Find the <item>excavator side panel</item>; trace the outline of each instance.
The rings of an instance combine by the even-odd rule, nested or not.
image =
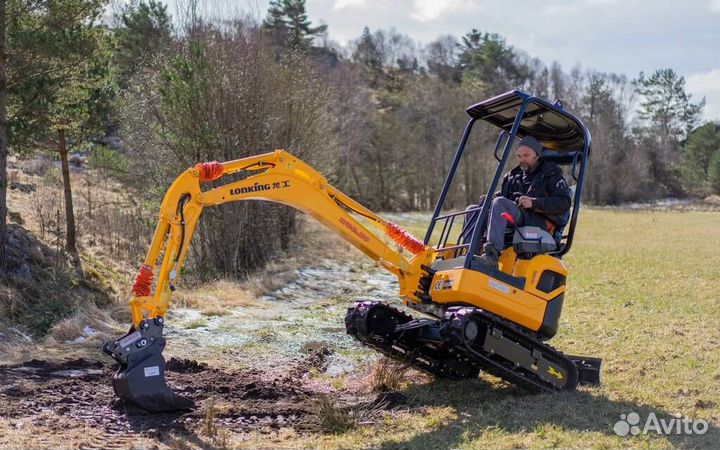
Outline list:
[[[508,276],[503,278],[494,277],[477,270],[458,268],[437,271],[433,277],[429,292],[433,302],[440,304],[463,304],[479,308],[504,318],[533,331],[539,332],[548,319],[558,319],[554,317],[546,319],[549,302],[562,297],[565,291],[565,279],[567,271],[561,261],[546,255],[538,255],[530,260],[519,260],[515,263],[519,268],[512,277]],[[560,311],[551,311],[552,314],[559,316]]]

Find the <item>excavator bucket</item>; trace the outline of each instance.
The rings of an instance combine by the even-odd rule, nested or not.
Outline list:
[[[165,361],[162,355],[166,342],[162,335],[164,321],[162,317],[142,320],[138,329],[133,329],[123,337],[113,342],[105,343],[103,350],[120,363],[120,367],[113,376],[112,383],[115,394],[120,398],[139,407],[144,410],[155,413],[191,410],[195,408],[194,402],[173,392],[167,385],[165,377]]]

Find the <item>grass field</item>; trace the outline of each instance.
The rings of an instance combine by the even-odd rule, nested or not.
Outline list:
[[[391,375],[394,390],[407,400],[400,407],[363,413],[363,405],[377,394],[378,356],[345,336],[341,320],[345,306],[360,294],[389,295],[393,288],[384,272],[356,251],[346,251],[340,239],[328,239],[324,230],[310,225],[309,247],[324,245],[316,262],[322,267],[304,271],[293,281],[284,267],[276,268],[278,275],[264,274],[279,286],[270,297],[249,298],[246,291],[236,303],[230,291],[243,285],[217,283],[178,294],[178,310],[169,317],[176,327],[165,355],[196,359],[216,367],[261,367],[272,373],[281,373],[293,365],[292,355],[319,342],[340,360],[352,363],[349,370],[334,372],[309,368],[298,383],[312,388],[309,392],[327,392],[331,400],[309,399],[324,426],[310,430],[290,427],[273,430],[229,427],[219,422],[215,433],[203,434],[208,418],[188,417],[180,431],[171,431],[172,439],[145,432],[123,438],[123,446],[171,448],[380,448],[385,449],[520,448],[712,448],[720,439],[720,266],[720,212],[639,212],[584,209],[573,248],[564,260],[571,271],[559,333],[550,343],[565,353],[603,357],[602,387],[580,387],[577,392],[559,395],[531,395],[490,376],[463,382],[434,381],[414,372]],[[678,417],[708,421],[705,434],[646,434],[619,436],[612,430],[622,414],[638,413],[641,429],[651,414],[666,423]],[[0,416],[0,448],[24,446],[51,447],[52,435],[39,442],[32,439],[44,430],[30,430]],[[65,428],[55,446],[77,447],[84,441],[75,435],[109,439],[81,421]],[[392,217],[421,237],[429,216],[403,213]],[[118,447],[118,442],[105,441],[101,447]],[[106,385],[104,379],[94,378],[97,387]],[[54,355],[65,351],[56,345]],[[243,342],[239,347],[224,341]],[[205,400],[202,411],[209,411]]]
[[[603,385],[599,388],[580,388],[577,393],[557,397],[512,395],[513,389],[498,383],[488,387],[475,382],[464,384],[437,383],[430,389],[418,386],[411,387],[413,394],[445,414],[445,420],[421,433],[408,423],[407,436],[394,441],[413,448],[515,448],[519,447],[602,448],[708,448],[720,438],[720,307],[720,214],[713,212],[634,212],[585,209],[582,214],[573,249],[565,259],[570,271],[567,294],[559,333],[550,343],[568,353],[603,357]],[[687,436],[650,434],[618,438],[613,429],[621,414],[639,413],[642,426],[650,413],[668,420],[675,416],[707,420],[710,425],[706,434]],[[419,230],[419,224],[410,222],[410,227]]]

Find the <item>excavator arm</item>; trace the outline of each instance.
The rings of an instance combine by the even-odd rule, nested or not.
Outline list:
[[[145,260],[136,277],[129,302],[133,323],[129,332],[121,338],[105,345],[104,350],[121,364],[113,379],[113,386],[117,395],[147,410],[156,412],[192,408],[192,402],[173,393],[165,384],[163,350],[165,343],[162,333],[165,314],[169,306],[169,299],[187,256],[194,231],[204,208],[241,200],[264,200],[288,205],[310,215],[398,277],[400,289],[399,295],[405,303],[419,303],[417,288],[424,269],[432,257],[433,249],[424,245],[400,227],[382,218],[329,184],[325,178],[304,162],[283,150],[222,163],[217,162],[201,163],[187,170],[176,179],[167,192],[162,203],[157,226]],[[408,260],[395,245],[389,245],[355,217],[360,216],[414,256]],[[203,191],[201,185],[234,174],[245,175],[242,179]],[[154,292],[152,288],[157,263],[161,259]]]

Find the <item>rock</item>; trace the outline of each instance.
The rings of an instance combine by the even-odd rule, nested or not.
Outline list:
[[[8,234],[7,243],[8,246],[17,249],[21,248],[20,247],[20,243],[16,235],[12,231]]]
[[[6,257],[10,266],[14,262],[16,266],[25,259],[25,255],[19,250],[17,246],[9,245],[9,243],[6,247]]]
[[[10,189],[13,190],[18,190],[24,193],[30,193],[35,191],[37,187],[33,184],[29,184],[16,182],[12,182],[10,185]]]
[[[78,153],[73,153],[69,158],[69,163],[76,167],[81,167],[84,165],[85,161],[85,157]]]
[[[20,244],[22,250],[28,250],[28,254],[29,252],[30,243],[29,239],[25,233],[16,228],[14,232]]]

